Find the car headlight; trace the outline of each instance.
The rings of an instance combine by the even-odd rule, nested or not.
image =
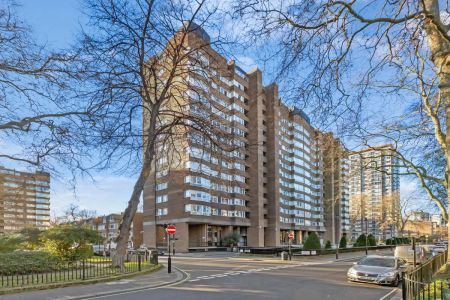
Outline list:
[[[352,268],[350,268],[347,273],[347,276],[356,276],[356,271]]]
[[[383,274],[382,273],[380,277],[393,277],[397,274],[393,271],[389,272]]]

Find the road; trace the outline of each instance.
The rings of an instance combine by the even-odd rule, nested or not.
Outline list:
[[[321,300],[326,299],[341,300],[354,300],[358,299],[369,300],[389,299],[394,288],[366,284],[346,282],[346,270],[352,265],[352,261],[333,262],[329,261],[309,261],[285,263],[278,261],[268,261],[264,259],[245,259],[224,254],[209,254],[184,257],[175,257],[173,261],[175,266],[190,274],[190,278],[180,284],[163,288],[126,293],[110,296],[90,298],[89,299],[131,300],[140,299],[159,299],[163,300],[172,299],[194,300],[209,299],[237,299],[241,300],[262,299],[290,299]]]

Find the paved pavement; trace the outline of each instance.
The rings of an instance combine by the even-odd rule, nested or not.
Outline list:
[[[390,299],[398,289],[380,286],[347,282],[346,277],[347,269],[353,264],[350,255],[354,257],[355,253],[342,255],[344,260],[334,261],[334,257],[295,257],[293,261],[283,261],[274,257],[240,256],[236,254],[224,253],[197,253],[185,255],[176,255],[173,260],[174,265],[188,273],[189,277],[183,279],[183,274],[177,272],[166,278],[167,269],[163,269],[155,273],[131,279],[105,284],[82,286],[43,291],[6,296],[0,299],[11,300],[72,299],[76,296],[80,299],[108,299],[112,300],[159,299],[163,300],[170,299],[196,300],[209,299],[237,299],[241,300],[264,299],[296,299],[315,300],[330,299],[337,300],[358,299],[369,300]],[[183,282],[161,287],[146,287],[151,280],[160,282],[171,279],[172,283],[178,280]],[[106,291],[111,293],[108,295],[97,295]],[[132,287],[141,288],[136,291],[130,291]],[[164,262],[165,258],[161,256],[160,260]],[[360,252],[357,256],[365,255]]]
[[[77,285],[66,287],[45,290],[25,292],[9,295],[0,295],[0,300],[38,300],[63,299],[67,300],[84,299],[90,297],[111,294],[133,290],[133,291],[154,289],[163,285],[165,286],[177,283],[187,279],[189,275],[174,268],[172,273],[168,275],[166,267],[155,272],[147,274],[114,281],[93,284],[85,285]]]

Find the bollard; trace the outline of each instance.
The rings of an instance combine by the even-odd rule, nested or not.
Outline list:
[[[83,260],[82,263],[82,280],[85,280],[85,260]]]
[[[407,300],[406,295],[406,285],[405,274],[403,271],[402,278],[402,300]]]
[[[158,263],[158,251],[156,250],[151,250],[150,253],[150,263],[154,265],[157,265]]]
[[[139,252],[137,257],[138,261],[138,271],[141,271],[141,255]]]
[[[169,252],[168,263],[168,273],[171,273],[171,257]]]

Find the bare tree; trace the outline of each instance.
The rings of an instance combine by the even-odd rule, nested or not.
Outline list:
[[[78,135],[83,123],[89,119],[89,105],[81,98],[77,100],[75,88],[79,79],[78,56],[76,52],[66,51],[50,51],[45,45],[41,45],[35,41],[31,33],[31,28],[19,18],[16,11],[18,7],[14,2],[7,0],[0,3],[0,149],[0,162],[43,168],[52,171],[58,171],[58,165],[70,166],[76,168],[81,166],[82,158],[86,157],[83,151],[82,141]]]
[[[414,210],[411,206],[414,202],[417,202],[415,195],[411,194],[407,196],[402,198],[400,204],[401,217],[399,220],[399,231],[402,237],[404,234],[404,230],[406,225],[411,218],[413,214]]]
[[[93,210],[83,209],[80,208],[78,204],[71,203],[64,211],[62,216],[59,218],[61,222],[68,223],[72,223],[77,222],[97,216],[97,212]]]
[[[90,143],[98,146],[101,153],[99,168],[114,167],[121,170],[135,170],[139,174],[120,225],[120,232],[117,238],[117,253],[113,256],[114,264],[121,265],[125,254],[130,229],[145,183],[154,170],[166,170],[167,166],[179,162],[177,158],[185,155],[187,144],[183,142],[187,137],[209,146],[231,151],[239,146],[229,138],[230,132],[220,126],[219,117],[221,110],[211,106],[204,98],[208,90],[208,86],[219,79],[214,72],[220,65],[214,58],[212,46],[219,50],[223,41],[218,37],[213,39],[206,34],[202,27],[208,27],[217,12],[217,7],[203,0],[188,3],[184,1],[166,1],[160,4],[150,0],[120,1],[102,0],[88,3],[90,24],[95,30],[83,33],[82,53],[86,60],[86,83],[93,88],[88,96],[96,102],[96,124],[91,130],[98,133],[90,137]]]
[[[253,32],[270,37],[274,41],[268,45],[276,48],[280,66],[280,73],[287,77],[291,74],[297,74],[286,81],[297,88],[291,91],[297,96],[297,104],[306,106],[315,112],[316,120],[323,126],[331,126],[341,132],[342,136],[349,136],[360,140],[362,144],[375,145],[381,141],[392,142],[404,169],[400,169],[400,173],[417,178],[429,197],[440,209],[443,215],[447,217],[448,203],[448,175],[450,171],[450,131],[449,58],[450,41],[448,19],[448,2],[435,0],[407,1],[278,1],[259,0],[255,1],[240,1],[236,11],[255,26]]]

